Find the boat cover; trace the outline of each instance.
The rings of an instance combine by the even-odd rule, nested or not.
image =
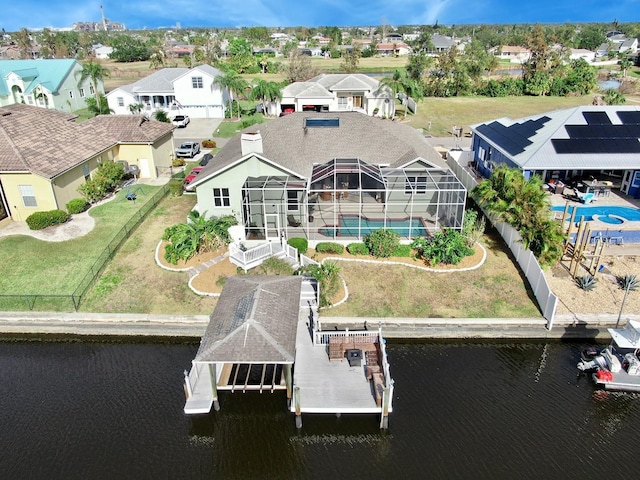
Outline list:
[[[621,329],[608,329],[616,345],[621,348],[634,348],[632,349],[640,348],[640,322],[631,320],[628,320],[627,325]]]

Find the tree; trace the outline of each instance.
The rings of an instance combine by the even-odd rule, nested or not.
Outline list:
[[[423,76],[428,69],[433,63],[433,57],[428,57],[423,53],[414,53],[409,56],[409,60],[406,67],[407,75],[412,79],[416,81],[421,81]]]
[[[309,80],[317,74],[316,70],[312,66],[310,58],[306,55],[302,54],[299,50],[295,49],[290,52],[289,59],[289,64],[286,68],[286,80],[290,83]]]
[[[167,114],[164,110],[156,110],[154,114],[154,119],[157,121],[165,123],[170,123],[170,120]]]
[[[20,31],[15,33],[14,36],[17,42],[20,54],[20,59],[28,59],[32,58],[32,41],[30,33],[26,28],[22,28]]]
[[[108,102],[105,96],[101,94],[98,94],[98,98],[86,98],[85,102],[89,111],[93,116],[102,115],[107,115],[114,112],[109,107]]]
[[[113,39],[111,43],[114,50],[110,55],[110,58],[117,62],[126,62],[145,61],[149,59],[151,54],[151,51],[143,40],[133,37],[130,35],[118,35]]]
[[[101,82],[110,75],[109,70],[98,63],[89,62],[82,65],[82,69],[78,83],[79,87],[87,78],[92,82],[96,101],[96,105],[99,105],[100,90],[98,88],[98,83]]]
[[[247,82],[234,71],[230,70],[221,75],[215,77],[212,86],[217,86],[226,90],[229,104],[229,109],[230,117],[233,117],[233,110],[232,105],[234,97],[234,93],[237,95],[248,88]],[[238,118],[241,118],[240,108],[238,108]]]
[[[342,69],[347,73],[354,73],[358,71],[358,67],[359,61],[362,55],[360,49],[357,45],[354,45],[351,50],[345,51],[343,54],[343,61],[341,65]]]
[[[137,114],[141,112],[144,107],[145,106],[141,103],[135,103],[129,105],[129,109],[132,114]]]
[[[626,99],[624,95],[617,89],[607,89],[603,98],[604,102],[608,105],[620,105],[625,103]]]
[[[239,73],[248,73],[247,71],[254,63],[252,48],[246,39],[242,38],[234,38],[229,44],[228,53],[229,57],[228,61],[232,69]]]
[[[625,55],[624,57],[620,59],[619,63],[620,69],[622,73],[623,78],[627,76],[627,71],[633,64]]]
[[[421,84],[408,76],[405,70],[395,70],[394,75],[390,77],[385,77],[381,80],[381,84],[391,89],[395,98],[397,98],[399,94],[403,94],[408,97],[412,97],[416,101],[423,98],[424,93]],[[403,101],[404,109],[404,116],[406,117],[408,107],[406,99]]]
[[[261,99],[263,103],[263,112],[269,113],[271,109],[270,107],[272,102],[282,99],[281,85],[276,82],[268,81],[261,79],[256,79],[251,91],[251,98],[255,100]]]

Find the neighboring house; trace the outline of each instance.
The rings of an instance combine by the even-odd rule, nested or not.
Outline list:
[[[569,59],[572,60],[583,59],[588,62],[593,62],[595,59],[595,52],[585,49],[577,49],[571,48],[569,54]]]
[[[197,210],[208,216],[234,215],[243,227],[247,239],[277,240],[282,237],[304,237],[312,241],[330,240],[352,242],[379,228],[393,229],[404,239],[429,235],[443,227],[461,228],[465,208],[466,190],[436,151],[428,145],[417,130],[401,123],[378,119],[352,112],[319,114],[306,112],[290,114],[246,129],[227,143],[188,188],[197,192]]]
[[[187,115],[193,118],[224,118],[225,112],[226,93],[213,83],[215,78],[223,74],[218,70],[208,65],[200,65],[193,68],[164,68],[132,84],[117,88],[107,94],[108,106],[117,114],[131,114],[130,105],[135,104],[143,104],[143,111],[151,114],[157,110],[162,110],[172,117],[176,115]]]
[[[450,37],[438,34],[433,34],[431,37],[431,42],[434,48],[426,53],[435,54],[436,55],[449,50],[452,48],[456,47],[456,42]]]
[[[390,117],[395,114],[395,99],[392,91],[382,83],[364,74],[322,74],[304,82],[295,82],[285,87],[282,91],[282,98],[280,105],[280,112],[298,112],[310,110],[327,112],[356,111],[370,115]]]
[[[109,115],[99,116],[81,123],[74,122],[75,115],[18,104],[0,108],[0,221],[10,218],[16,221],[23,221],[34,212],[65,208],[70,199],[79,198],[78,187],[91,177],[102,160],[124,161],[138,167],[140,177],[155,178],[160,174],[170,170],[173,151],[173,125],[152,121],[143,121],[141,116],[119,116]]]
[[[566,181],[573,178],[591,175],[596,176],[601,172],[614,172],[621,177],[621,192],[640,199],[640,106],[581,106],[569,109],[558,110],[517,120],[503,118],[471,126],[473,134],[472,148],[477,170],[484,176],[488,178],[496,165],[503,164],[520,169],[527,178],[534,174],[539,175],[545,181],[552,178]]]
[[[194,45],[174,45],[169,49],[168,54],[169,56],[181,58],[184,57],[191,56],[194,52],[196,48]]]
[[[113,52],[113,48],[109,46],[100,45],[96,45],[93,49],[94,54],[97,59],[109,59],[112,52]]]
[[[607,36],[607,42],[600,45],[596,52],[596,57],[606,57],[610,53],[615,55],[625,53],[631,55],[636,54],[638,50],[638,38],[627,38],[625,35],[618,32],[610,32]]]
[[[396,43],[381,43],[376,45],[376,51],[378,55],[385,56],[405,56],[411,54],[411,48],[403,42]]]
[[[95,95],[94,88],[90,78],[86,78],[80,86],[78,83],[81,77],[82,65],[74,59],[40,59],[38,60],[0,60],[0,107],[20,103],[67,112],[71,112],[87,107],[85,100]],[[98,87],[100,93],[104,93],[103,83],[99,80]]]
[[[517,46],[505,45],[501,46],[495,47],[489,50],[489,53],[502,60],[507,60],[513,63],[524,63],[528,61],[531,57],[531,51],[525,47]]]

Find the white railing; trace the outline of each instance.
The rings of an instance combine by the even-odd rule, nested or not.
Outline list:
[[[383,372],[384,373],[385,385],[389,387],[392,386],[392,381],[390,373],[390,366],[387,355],[386,350],[386,343],[383,338],[381,332],[379,333],[380,343],[380,350]]]
[[[324,345],[328,345],[331,339],[329,338],[344,337],[343,343],[352,343],[356,344],[361,343],[375,343],[379,341],[380,337],[378,332],[364,331],[349,331],[348,329],[344,331],[318,331],[314,332],[314,344],[318,346]]]
[[[547,329],[551,330],[555,316],[558,298],[552,291],[536,258],[530,250],[523,248],[520,235],[513,227],[508,224],[494,221],[484,209],[481,210],[499,232],[507,244],[528,281],[532,289],[537,302],[547,322]],[[464,167],[449,154],[447,158],[447,163],[452,170],[465,187],[470,192],[478,183]]]
[[[298,252],[297,248],[293,247],[287,243],[287,242],[283,237],[281,242],[285,255],[293,259],[298,263],[299,263],[298,256]]]
[[[268,258],[274,254],[273,245],[272,243],[267,243],[248,249],[244,250],[238,245],[234,243],[229,245],[229,258],[231,262],[245,269],[249,266],[267,258]]]
[[[302,267],[305,267],[311,265],[321,265],[317,262],[309,257],[305,256],[304,254],[300,254],[299,259],[300,257],[300,263]]]

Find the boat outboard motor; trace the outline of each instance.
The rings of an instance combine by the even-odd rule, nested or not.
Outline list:
[[[601,368],[608,368],[607,361],[602,355],[598,355],[589,361],[581,361],[577,364],[577,368],[582,371],[586,371]]]

